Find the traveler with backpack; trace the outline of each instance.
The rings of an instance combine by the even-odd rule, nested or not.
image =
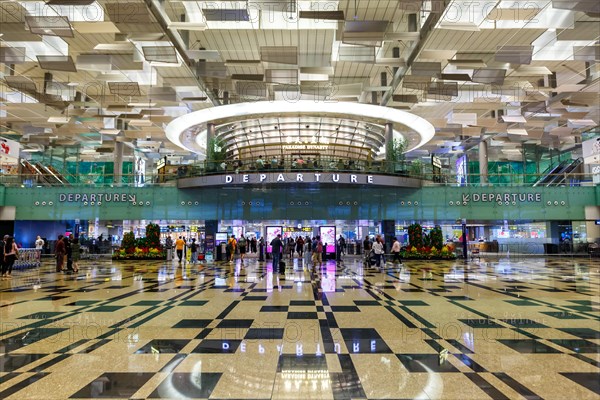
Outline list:
[[[317,262],[319,265],[319,267],[321,267],[323,262],[323,254],[324,246],[321,240],[320,236],[317,236],[313,242],[313,253],[312,258],[313,262],[313,266],[316,266]]]
[[[229,263],[233,263],[237,245],[237,240],[235,239],[235,235],[231,235],[231,237],[228,241],[227,246],[227,250],[229,254]]]
[[[247,245],[247,241],[243,234],[242,234],[237,242],[237,246],[238,244],[240,255],[242,265],[243,264],[245,255],[246,253]]]
[[[281,264],[282,263],[281,259],[281,255],[284,249],[284,246],[281,240],[281,234],[278,234],[276,238],[271,241],[270,245],[272,248],[271,252],[273,259],[273,272],[278,268],[279,274],[284,276],[285,270],[285,263]],[[283,272],[282,269],[282,264],[283,266]]]
[[[191,254],[190,257],[190,261],[192,264],[196,264],[197,262],[198,252],[197,254],[198,246],[196,243],[196,239],[194,238],[193,237],[190,246],[190,250]]]

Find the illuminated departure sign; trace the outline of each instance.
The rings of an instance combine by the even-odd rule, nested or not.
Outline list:
[[[283,183],[287,182],[308,183],[318,183],[323,182],[344,183],[355,184],[359,183],[364,184],[374,184],[374,175],[322,173],[297,173],[293,174],[287,173],[280,173],[278,174],[253,174],[231,175],[224,175],[224,184],[239,183]],[[239,178],[241,175],[241,182]]]

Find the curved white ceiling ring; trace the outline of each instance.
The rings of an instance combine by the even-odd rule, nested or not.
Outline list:
[[[407,112],[391,108],[359,103],[339,102],[328,103],[308,101],[291,102],[287,101],[262,101],[251,103],[241,103],[211,108],[193,112],[180,117],[174,120],[166,126],[165,130],[167,138],[176,145],[186,150],[205,155],[206,131],[208,123],[220,124],[253,118],[311,115],[320,117],[349,118],[355,120],[384,124],[389,122],[394,124],[394,138],[406,138],[408,144],[407,151],[416,149],[424,145],[432,139],[435,133],[435,128],[427,120]]]

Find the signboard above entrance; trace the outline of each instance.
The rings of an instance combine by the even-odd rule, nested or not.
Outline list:
[[[421,180],[405,177],[383,175],[322,172],[306,172],[266,173],[232,174],[214,175],[180,179],[178,181],[178,188],[188,188],[214,186],[257,185],[275,185],[294,184],[298,185],[311,184],[336,185],[368,185],[387,186],[416,188],[421,187]]]

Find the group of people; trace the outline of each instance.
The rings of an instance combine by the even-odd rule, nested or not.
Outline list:
[[[298,252],[299,256],[304,260],[305,266],[312,262],[313,268],[317,266],[321,267],[323,263],[323,255],[327,245],[323,243],[320,236],[313,237],[312,240],[308,235],[305,238],[299,237],[295,240],[293,238],[289,238],[284,242],[279,233],[270,243],[273,262],[273,268],[278,268],[280,274],[283,275],[285,271],[285,262],[283,262],[283,255],[287,252],[292,257],[295,249],[301,248]]]
[[[242,264],[243,264],[246,252],[253,253],[258,253],[258,245],[262,246],[264,243],[264,239],[257,240],[254,236],[249,239],[247,239],[242,233],[239,238],[240,239],[236,239],[235,235],[231,235],[227,242],[226,247],[229,262],[232,263],[234,259],[236,252],[239,252]]]
[[[190,262],[194,264],[198,262],[198,255],[200,248],[200,244],[196,240],[196,238],[192,238],[188,244],[183,236],[179,236],[173,244],[172,236],[168,236],[165,241],[165,246],[168,251],[172,251],[173,247],[175,248],[176,254],[179,262],[181,263],[184,257],[185,249],[189,247],[190,253]]]
[[[384,240],[381,235],[376,235],[373,241],[367,236],[365,238],[363,242],[363,251],[365,256],[365,260],[369,265],[371,256],[373,256],[375,260],[375,266],[379,268],[382,264],[385,265],[386,261],[386,245]],[[393,236],[392,241],[392,249],[391,247],[392,262],[395,263],[402,264],[400,253],[401,251],[401,245],[397,238]]]
[[[54,251],[56,259],[56,272],[79,272],[79,262],[81,254],[79,239],[72,234],[70,237],[59,235],[55,247]]]

